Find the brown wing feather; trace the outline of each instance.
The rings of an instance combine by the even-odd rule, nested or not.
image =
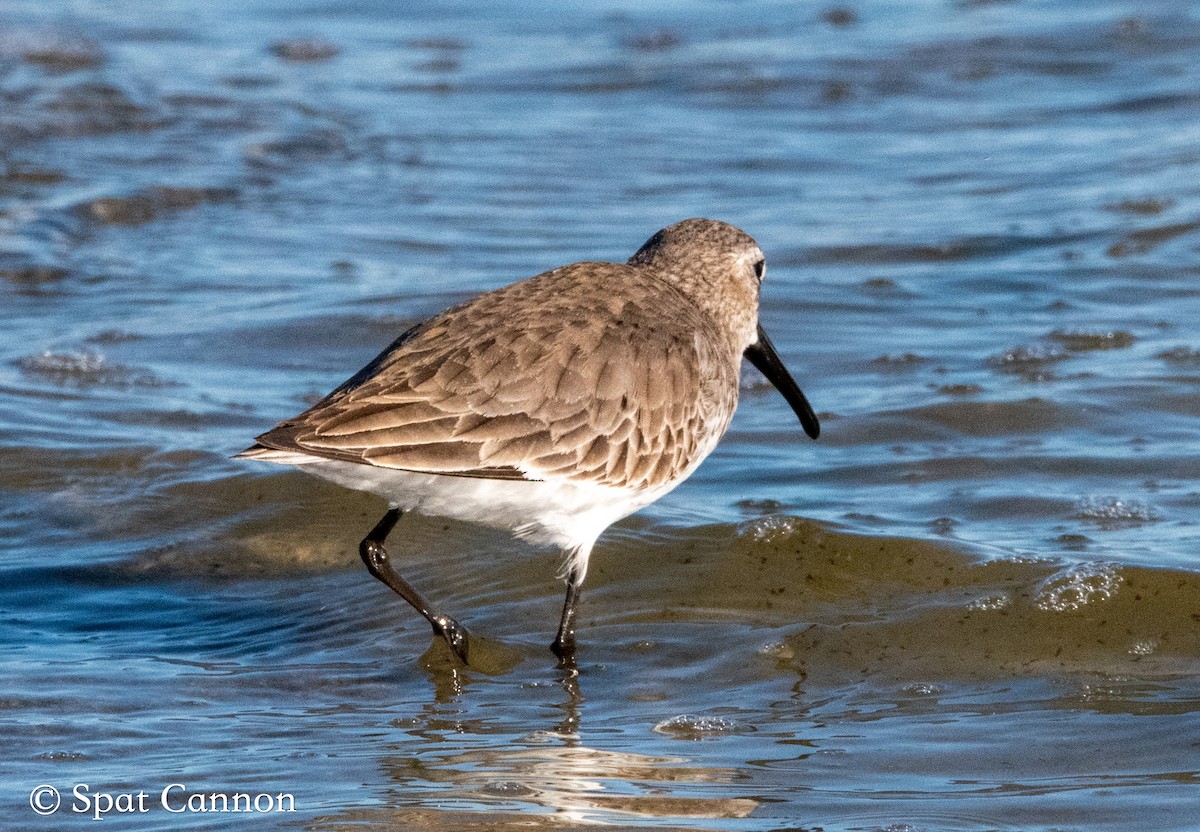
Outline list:
[[[553,475],[623,487],[655,486],[676,478],[693,463],[703,437],[724,431],[736,403],[728,401],[727,390],[735,389],[740,357],[695,306],[667,284],[625,265],[581,262],[479,297],[409,330],[355,376],[315,406],[257,438],[263,446],[386,467],[451,475],[535,479]]]

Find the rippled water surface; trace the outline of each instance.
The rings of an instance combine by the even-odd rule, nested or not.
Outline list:
[[[1200,16],[1185,2],[563,3],[181,2],[7,0],[0,11],[0,826],[82,829],[107,795],[147,793],[145,809],[109,818],[104,828],[511,829],[607,826],[680,830],[1188,830],[1200,824],[1200,526]],[[557,670],[548,651],[561,598],[556,556],[472,527],[408,517],[391,540],[404,574],[480,636],[474,668],[460,669],[419,618],[362,570],[355,544],[385,510],[380,500],[229,455],[348,376],[411,322],[476,293],[572,260],[627,258],[657,227],[697,214],[729,220],[755,235],[768,255],[762,319],[824,421],[821,440],[809,442],[783,400],[750,369],[732,432],[689,483],[602,537],[583,596],[579,676]],[[295,813],[168,813],[158,796],[171,783],[183,794],[293,794]],[[29,801],[39,784],[62,792],[58,814],[39,819]]]

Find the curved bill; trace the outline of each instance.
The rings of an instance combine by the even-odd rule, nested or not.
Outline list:
[[[819,421],[810,404],[780,359],[765,331],[759,323],[757,332],[759,341],[746,349],[744,355],[780,392],[796,413],[806,434],[813,439],[818,438],[820,430]]]

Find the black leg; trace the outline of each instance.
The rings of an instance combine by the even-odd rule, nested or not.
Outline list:
[[[574,666],[576,646],[575,613],[580,594],[581,582],[578,572],[573,570],[568,577],[567,590],[558,632],[551,649],[560,660],[560,666],[569,667]]]
[[[400,509],[390,509],[360,544],[360,555],[371,574],[390,588],[404,599],[429,621],[436,636],[443,637],[457,656],[466,664],[468,651],[468,633],[454,619],[439,613],[406,581],[395,570],[383,545],[387,536],[401,517]]]

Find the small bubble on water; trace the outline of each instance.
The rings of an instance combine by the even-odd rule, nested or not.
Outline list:
[[[66,751],[50,751],[39,755],[37,759],[54,762],[75,763],[88,759],[86,755],[80,752]]]
[[[1159,519],[1157,512],[1146,502],[1134,499],[1128,500],[1113,496],[1093,496],[1080,499],[1076,505],[1076,516],[1080,519],[1095,521],[1102,526],[1124,525],[1151,522]]]
[[[1066,612],[1076,610],[1088,604],[1102,603],[1112,598],[1117,592],[1123,580],[1119,573],[1117,564],[1106,562],[1087,562],[1072,565],[1048,577],[1038,585],[1035,596],[1035,607],[1050,612]]]
[[[759,655],[770,658],[782,660],[787,660],[795,657],[795,650],[784,642],[771,642],[760,647],[757,651]]]
[[[997,368],[1017,372],[1024,372],[1047,363],[1060,361],[1069,357],[1069,353],[1060,345],[1052,344],[1035,343],[1011,348],[991,357],[988,363]]]
[[[1156,639],[1143,639],[1134,642],[1130,647],[1128,652],[1132,655],[1139,656],[1146,656],[1151,655],[1157,652],[1160,646],[1160,642]]]
[[[690,714],[682,714],[663,721],[654,726],[653,731],[684,739],[702,739],[709,736],[754,731],[752,727],[742,725],[725,717],[717,716],[701,716]]]
[[[972,611],[995,611],[1004,609],[1010,606],[1012,602],[1011,597],[1005,594],[997,593],[972,600],[966,607]]]
[[[1055,561],[1044,556],[1026,553],[1015,553],[1005,558],[1005,562],[1019,565],[1051,563]]]
[[[486,784],[481,791],[489,796],[502,797],[520,797],[534,795],[534,790],[520,783],[509,781],[499,781]]]
[[[756,518],[740,525],[738,531],[738,536],[755,542],[774,542],[789,536],[794,533],[803,521],[796,517],[775,514]]]
[[[921,682],[907,685],[901,689],[904,694],[917,697],[926,697],[936,695],[942,693],[942,688],[934,684]]]

